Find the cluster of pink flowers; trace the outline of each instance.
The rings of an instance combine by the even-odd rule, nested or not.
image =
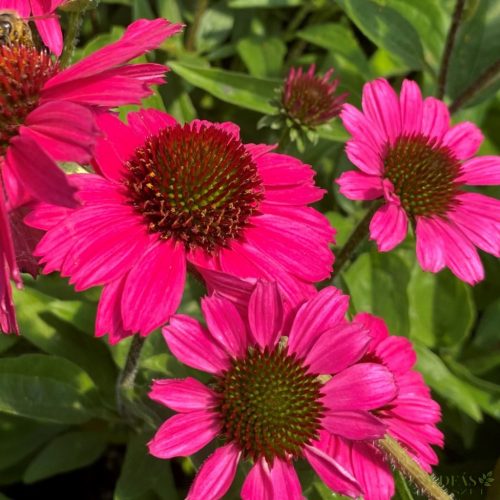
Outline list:
[[[130,113],[125,124],[111,110],[126,103],[139,104],[164,79],[165,65],[129,63],[183,28],[164,20],[140,20],[130,25],[121,39],[68,68],[60,68],[57,58],[30,46],[0,46],[0,162],[3,187],[0,191],[0,325],[3,332],[18,332],[9,280],[21,286],[20,270],[38,271],[19,259],[19,244],[13,234],[22,212],[26,224],[41,236],[34,253],[45,274],[57,271],[79,290],[103,286],[96,319],[96,336],[108,335],[111,345],[133,334],[146,336],[161,326],[170,351],[185,364],[211,375],[209,386],[193,379],[154,381],[150,397],[176,412],[158,431],[148,447],[152,455],[162,458],[189,456],[216,439],[219,445],[196,475],[188,499],[220,498],[229,489],[241,459],[253,461],[241,492],[243,499],[302,498],[302,489],[293,463],[304,457],[328,487],[341,494],[375,499],[390,498],[394,492],[393,476],[375,442],[387,434],[398,440],[427,472],[438,461],[431,445],[443,446],[443,436],[436,426],[441,412],[414,366],[416,356],[408,340],[390,335],[382,319],[364,313],[347,319],[348,297],[331,285],[318,292],[314,284],[329,278],[335,261],[331,248],[335,232],[325,217],[310,205],[324,196],[314,182],[314,169],[293,157],[275,152],[275,146],[243,143],[237,125],[196,120],[182,125],[168,114],[151,109]],[[356,200],[384,200],[371,222],[370,233],[381,251],[390,251],[406,237],[409,223],[415,232],[417,257],[423,269],[436,272],[447,266],[462,280],[476,284],[484,275],[475,246],[495,255],[500,255],[500,202],[462,188],[470,184],[497,184],[500,180],[500,157],[474,157],[483,137],[471,122],[451,126],[448,110],[440,100],[422,97],[415,82],[405,81],[399,98],[385,79],[366,84],[361,111],[346,103],[340,116],[352,136],[345,151],[360,171],[345,172],[338,180],[343,195]],[[292,113],[310,110],[315,115],[296,118],[312,127],[337,114],[345,97],[335,97],[329,73],[317,80],[313,69],[292,73],[283,96]],[[203,280],[208,292],[201,305],[206,325],[177,313],[188,272]],[[0,1],[0,8],[17,8],[20,16],[51,14],[61,1]],[[44,42],[58,56],[63,42],[56,18],[36,19]],[[300,103],[301,86],[314,84],[328,105],[326,111],[315,102]],[[56,164],[66,161],[92,165],[94,173],[65,175]]]

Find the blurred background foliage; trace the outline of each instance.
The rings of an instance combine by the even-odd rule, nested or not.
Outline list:
[[[169,412],[149,402],[146,397],[151,378],[185,377],[191,370],[178,363],[169,353],[158,331],[150,335],[142,354],[136,389],[125,399],[127,419],[123,420],[116,409],[115,384],[131,343],[129,339],[111,348],[105,340],[92,338],[99,289],[76,294],[66,281],[54,275],[27,280],[25,289],[14,294],[22,336],[0,336],[0,499],[54,498],[136,500],[184,498],[195,469],[210,452],[206,449],[192,460],[160,461],[148,456],[145,444]],[[216,121],[230,120],[239,124],[245,142],[277,142],[280,132],[256,126],[261,118],[276,111],[270,104],[290,67],[316,64],[321,74],[334,66],[340,92],[348,91],[351,104],[359,105],[363,82],[381,76],[389,79],[397,90],[405,76],[417,80],[426,95],[435,95],[441,56],[455,1],[446,0],[102,0],[96,8],[89,9],[85,15],[75,60],[118,38],[133,19],[163,17],[188,25],[183,35],[171,38],[149,59],[169,64],[168,83],[144,105],[166,110],[182,122],[198,117]],[[499,446],[500,440],[500,272],[498,260],[482,253],[487,279],[472,289],[446,271],[436,275],[422,272],[416,263],[413,237],[409,236],[403,245],[389,254],[379,254],[370,242],[360,247],[356,259],[334,282],[352,296],[351,312],[369,311],[384,317],[393,333],[412,339],[419,356],[418,367],[442,407],[446,444],[435,473],[457,498],[500,498]],[[450,103],[500,56],[500,2],[496,0],[468,0],[450,63],[445,99]],[[287,152],[300,157],[317,170],[317,182],[328,192],[318,208],[325,212],[338,232],[337,243],[340,248],[364,212],[364,206],[341,197],[332,181],[344,170],[352,168],[343,151],[348,135],[337,120],[317,130],[321,139],[301,153],[290,145]],[[486,138],[479,154],[500,154],[500,78],[495,79],[453,116],[454,121],[470,120],[481,126]],[[301,474],[305,493],[308,499],[335,498],[309,471]],[[190,281],[180,311],[199,317],[198,299],[203,292],[199,284]],[[420,498],[411,485],[398,475],[398,499]],[[240,473],[228,497],[236,499],[244,476]],[[481,188],[482,192],[498,197],[498,188]],[[67,14],[62,12],[63,27]]]

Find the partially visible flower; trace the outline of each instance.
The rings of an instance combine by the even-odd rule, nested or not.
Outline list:
[[[312,128],[328,123],[332,119],[340,114],[343,105],[348,94],[336,94],[339,80],[330,81],[334,68],[329,70],[321,77],[315,75],[315,67],[313,63],[305,74],[301,68],[291,68],[283,88],[281,98],[281,105],[286,116],[299,125]]]
[[[287,296],[303,296],[314,288],[312,283],[328,278],[332,269],[333,255],[329,247],[334,231],[325,217],[307,205],[322,198],[323,190],[314,186],[314,170],[293,157],[271,152],[273,148],[265,145],[245,144],[240,139],[238,127],[231,123],[218,124],[197,120],[181,126],[169,115],[153,110],[129,114],[127,126],[116,117],[105,115],[100,120],[101,129],[105,135],[96,148],[95,167],[103,176],[87,174],[69,176],[76,187],[83,206],[69,209],[43,204],[27,219],[33,226],[48,231],[36,249],[47,274],[58,269],[80,290],[99,285],[105,285],[99,306],[96,327],[96,335],[110,334],[111,343],[137,332],[144,336],[165,323],[176,310],[182,297],[187,269],[209,268],[244,277],[263,278],[280,281]]]
[[[61,28],[58,17],[54,13],[57,7],[67,0],[0,0],[0,9],[5,9],[12,10],[18,13],[21,18],[26,19],[33,15],[35,24],[44,44],[57,56],[61,55],[63,47],[63,40]]]
[[[337,180],[342,194],[353,200],[369,200],[382,199],[386,202],[373,216],[370,226],[370,236],[376,241],[380,251],[390,251],[406,237],[409,222],[414,226],[416,237],[416,250],[418,261],[425,271],[438,272],[446,266],[458,277],[469,284],[474,284],[484,279],[484,270],[475,246],[496,256],[500,256],[500,201],[484,195],[464,190],[466,185],[496,185],[500,183],[500,156],[473,157],[483,140],[483,135],[476,125],[467,121],[451,127],[449,111],[444,103],[432,97],[423,100],[418,86],[414,81],[404,80],[399,98],[386,80],[379,79],[365,85],[362,100],[363,112],[346,103],[340,117],[352,137],[346,148],[347,156],[361,171],[346,172]]]
[[[0,156],[1,174],[5,199],[0,200],[1,212],[14,210],[36,199],[63,206],[75,206],[74,189],[68,183],[66,175],[56,166],[56,161],[89,163],[96,143],[101,134],[95,119],[111,108],[125,104],[137,104],[152,91],[150,86],[164,82],[165,66],[157,64],[126,64],[131,60],[160,45],[163,40],[179,31],[181,26],[162,19],[153,21],[139,20],[130,25],[120,40],[99,50],[65,70],[60,70],[58,62],[43,51],[20,45],[0,46]],[[9,249],[13,248],[11,229],[7,217],[2,217],[0,232],[4,251],[0,257],[3,276],[11,276],[20,287],[21,281],[14,254]],[[0,316],[9,316],[9,320],[0,320],[1,325],[15,324],[14,310],[8,297],[9,284],[7,280],[0,287],[0,310]],[[18,331],[14,325],[8,332]]]
[[[319,435],[340,436],[348,441],[370,441],[383,435],[386,428],[369,410],[390,404],[398,392],[391,372],[379,363],[361,362],[370,341],[367,331],[361,324],[350,324],[344,320],[349,298],[333,287],[325,288],[303,303],[294,314],[292,322],[285,321],[283,313],[283,297],[274,283],[258,281],[250,295],[244,315],[240,314],[233,303],[216,293],[201,302],[207,328],[188,316],[176,315],[162,332],[172,353],[185,364],[212,375],[212,382],[207,387],[193,378],[156,380],[149,396],[178,413],[164,423],[149,444],[150,454],[165,459],[193,454],[219,436],[222,440],[220,446],[201,467],[188,494],[190,500],[218,499],[230,488],[240,459],[250,459],[253,465],[243,485],[241,495],[244,500],[281,499],[299,500],[303,498],[299,480],[293,466],[294,459],[305,458],[328,487],[336,492],[357,497],[362,491],[356,478],[335,460],[320,449]]]
[[[370,314],[362,313],[354,317],[353,324],[357,323],[366,328],[372,338],[367,352],[360,362],[379,363],[386,367],[393,373],[398,390],[398,396],[388,404],[370,412],[387,425],[387,432],[401,444],[423,469],[430,473],[432,465],[438,464],[438,458],[431,445],[443,446],[443,434],[436,426],[442,416],[438,405],[431,397],[429,388],[425,384],[421,375],[412,369],[417,358],[410,341],[401,337],[391,336],[384,321]],[[389,464],[378,449],[370,443],[349,442],[343,438],[331,437],[322,441],[321,449],[333,457],[357,478],[363,489],[363,498],[367,500],[389,500],[394,494],[394,481]]]

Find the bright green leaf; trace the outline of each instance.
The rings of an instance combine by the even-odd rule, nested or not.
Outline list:
[[[286,44],[278,37],[267,37],[252,36],[243,38],[237,43],[237,51],[247,67],[251,75],[258,77],[279,77],[286,52]]]

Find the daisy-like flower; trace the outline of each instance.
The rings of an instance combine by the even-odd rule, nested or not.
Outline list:
[[[336,95],[338,80],[330,81],[334,70],[333,68],[329,70],[321,77],[315,75],[315,64],[309,67],[308,71],[304,73],[302,68],[291,68],[283,87],[281,98],[281,104],[284,114],[294,122],[302,126],[313,128],[328,122],[339,114],[345,101],[347,94]]]
[[[320,449],[319,434],[343,436],[348,441],[374,440],[385,433],[385,425],[369,411],[391,403],[397,392],[392,373],[380,363],[360,362],[371,339],[362,324],[349,324],[344,320],[349,298],[333,287],[325,288],[298,308],[289,322],[283,313],[283,298],[276,285],[258,280],[251,293],[243,316],[232,302],[216,293],[201,302],[207,328],[188,316],[176,315],[162,332],[172,353],[183,363],[213,375],[208,387],[193,378],[156,380],[149,397],[177,412],[160,427],[149,445],[151,455],[166,459],[195,453],[216,438],[221,438],[220,447],[204,462],[191,487],[188,500],[221,498],[231,486],[239,460],[248,459],[254,464],[244,483],[241,494],[244,500],[260,500],[270,498],[302,499],[301,486],[293,465],[294,460],[304,457],[331,490],[347,495],[358,496],[363,492],[356,478],[335,460]]]
[[[63,47],[63,40],[61,28],[58,17],[54,13],[57,8],[67,0],[0,0],[0,10],[7,9],[18,13],[19,17],[26,19],[33,16],[38,31],[45,45],[57,56],[61,55]]]
[[[362,100],[363,112],[346,103],[340,117],[353,138],[347,143],[346,151],[349,158],[362,172],[348,171],[337,180],[342,194],[351,199],[360,200],[383,199],[385,203],[373,216],[370,226],[370,235],[376,242],[380,251],[390,251],[406,237],[409,220],[416,231],[416,250],[418,261],[425,271],[437,272],[447,266],[457,277],[473,285],[484,278],[484,271],[475,246],[496,256],[500,255],[500,202],[490,197],[464,190],[466,185],[497,185],[500,181],[500,157],[494,156],[473,157],[484,138],[476,125],[466,122],[451,126],[449,111],[444,103],[432,97],[423,99],[418,85],[414,81],[404,80],[399,98],[386,80],[379,79],[365,85]]]
[[[306,205],[322,198],[324,191],[314,186],[312,168],[289,156],[271,152],[272,146],[245,144],[240,139],[238,127],[230,123],[215,124],[198,120],[182,126],[169,115],[153,110],[129,114],[127,126],[115,117],[107,115],[100,119],[101,129],[105,135],[96,148],[95,167],[103,176],[86,174],[70,176],[78,187],[83,206],[68,210],[42,204],[27,220],[32,226],[48,231],[36,249],[46,274],[59,269],[79,291],[97,285],[106,285],[99,305],[96,327],[96,335],[110,334],[112,344],[136,332],[145,335],[164,324],[176,310],[182,297],[187,267],[196,271],[198,267],[220,270],[238,276],[280,280],[287,296],[302,295],[313,288],[312,283],[330,276],[333,258],[329,245],[333,238],[333,230],[325,217]]]
[[[443,446],[443,435],[436,426],[442,416],[438,405],[431,397],[429,388],[425,384],[421,375],[412,369],[416,361],[416,356],[410,341],[404,338],[390,335],[385,322],[381,319],[366,313],[356,315],[352,324],[360,324],[366,328],[372,338],[367,351],[360,362],[380,363],[389,369],[394,376],[398,391],[397,397],[388,404],[371,412],[387,425],[387,433],[397,440],[419,464],[425,470],[430,473],[432,465],[438,464],[438,458],[431,445]],[[389,465],[381,452],[369,443],[348,441],[343,438],[328,436],[323,436],[320,448],[349,470],[357,479],[362,487],[364,500],[389,500],[394,494],[395,490],[393,476]]]
[[[61,71],[57,61],[48,54],[33,47],[0,45],[0,164],[2,177],[0,231],[2,274],[0,289],[0,325],[4,332],[17,332],[14,310],[11,303],[8,275],[21,287],[21,283],[7,212],[21,207],[35,199],[65,206],[75,205],[74,189],[69,186],[66,175],[57,167],[55,161],[89,162],[96,142],[101,135],[94,118],[113,107],[129,103],[137,104],[151,92],[151,85],[163,82],[166,67],[158,64],[127,64],[128,61],[160,45],[163,40],[179,31],[181,26],[162,19],[152,21],[140,20],[130,25],[120,40],[99,50],[67,69]]]

